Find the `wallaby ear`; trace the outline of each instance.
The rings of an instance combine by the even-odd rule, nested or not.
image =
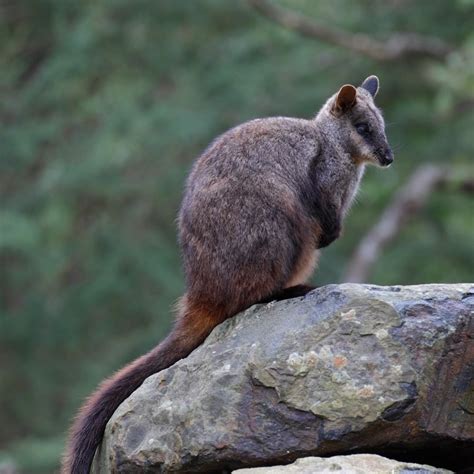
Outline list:
[[[379,89],[379,80],[377,76],[373,75],[371,75],[365,79],[361,85],[361,87],[368,91],[371,95],[373,97],[375,97]]]
[[[334,106],[333,107],[335,112],[340,114],[349,110],[355,105],[356,101],[356,95],[357,89],[352,85],[347,85],[342,86],[339,91],[335,100]]]

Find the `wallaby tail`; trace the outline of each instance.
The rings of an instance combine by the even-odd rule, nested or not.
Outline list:
[[[61,470],[62,474],[89,474],[90,469],[95,452],[102,439],[106,424],[120,404],[136,390],[147,377],[170,366],[190,353],[202,343],[215,326],[225,319],[222,314],[204,305],[192,304],[184,297],[181,302],[177,323],[172,331],[165,340],[148,353],[135,360],[111,377],[103,382],[96,391],[86,401],[79,412],[71,429],[66,452]]]

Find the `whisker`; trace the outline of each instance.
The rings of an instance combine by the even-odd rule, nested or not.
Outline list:
[[[392,148],[394,151],[398,151],[404,148],[404,144],[392,144]]]

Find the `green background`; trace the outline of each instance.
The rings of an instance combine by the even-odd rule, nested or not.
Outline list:
[[[327,97],[346,82],[357,84],[370,74],[378,74],[382,84],[377,103],[383,108],[397,161],[389,170],[368,169],[358,199],[347,220],[343,237],[324,251],[313,282],[319,285],[342,280],[351,253],[413,171],[423,162],[444,165],[461,179],[473,174],[474,34],[474,4],[472,0],[381,0],[283,1],[279,2],[331,27],[384,39],[401,30],[438,37],[452,45],[455,51],[445,58],[420,57],[378,62],[355,52],[291,32],[258,15],[245,1],[191,0],[5,0],[0,8],[0,462],[15,462],[20,472],[51,473],[58,465],[67,427],[80,402],[101,379],[153,346],[170,328],[172,305],[184,289],[174,222],[191,162],[215,136],[233,125],[257,117],[276,115],[312,117]],[[472,195],[453,186],[433,193],[422,211],[409,221],[381,255],[371,273],[370,283],[389,284],[472,281],[474,264]]]

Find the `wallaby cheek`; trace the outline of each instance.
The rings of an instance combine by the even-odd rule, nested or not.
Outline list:
[[[373,150],[371,146],[365,142],[365,140],[356,133],[352,133],[351,136],[353,145],[352,158],[356,163],[360,163],[368,161],[372,161]]]

